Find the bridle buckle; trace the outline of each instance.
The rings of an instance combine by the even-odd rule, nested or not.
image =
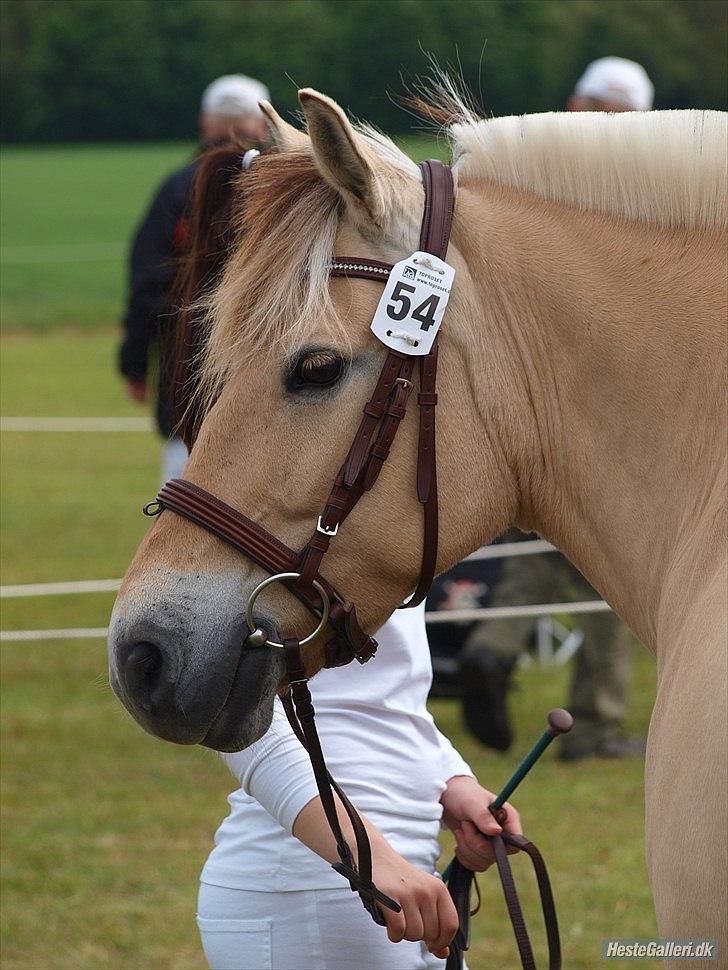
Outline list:
[[[339,528],[339,523],[337,523],[331,527],[324,526],[322,522],[322,515],[319,515],[317,522],[316,531],[329,537],[333,537],[337,535]]]

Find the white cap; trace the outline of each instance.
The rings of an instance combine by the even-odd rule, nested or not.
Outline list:
[[[212,82],[202,94],[201,109],[203,113],[233,118],[260,114],[258,103],[262,100],[270,100],[270,93],[267,87],[259,81],[241,74],[223,76]]]
[[[636,62],[618,57],[605,57],[591,62],[577,83],[574,90],[576,96],[589,97],[618,103],[630,110],[643,111],[652,109],[654,94],[654,87],[643,67]]]

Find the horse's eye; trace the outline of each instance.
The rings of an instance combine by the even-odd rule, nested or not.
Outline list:
[[[328,388],[336,384],[343,374],[346,365],[342,358],[330,351],[316,351],[301,357],[290,370],[287,383],[290,390],[300,390],[308,387],[313,388]]]

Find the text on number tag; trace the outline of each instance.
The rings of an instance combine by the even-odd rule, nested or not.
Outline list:
[[[431,254],[416,252],[410,256],[394,265],[375,313],[371,328],[380,341],[390,348],[411,355],[419,356],[429,354],[448,302],[455,271],[449,264]]]

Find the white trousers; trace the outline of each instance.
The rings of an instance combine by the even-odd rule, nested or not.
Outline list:
[[[214,886],[202,883],[200,887],[197,920],[205,955],[212,970],[444,970],[445,962],[433,956],[423,944],[404,941],[395,945],[389,941],[384,928],[374,923],[357,896],[347,888],[280,892],[245,891]]]

